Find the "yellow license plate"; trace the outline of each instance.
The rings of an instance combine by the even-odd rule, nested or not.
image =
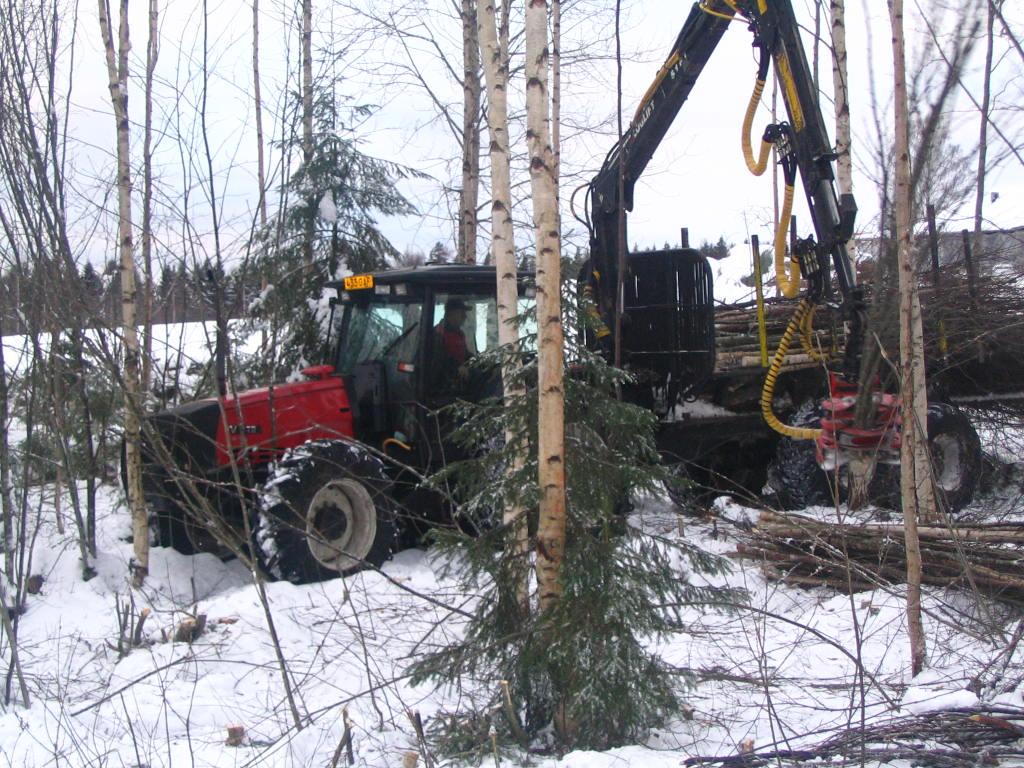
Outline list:
[[[344,278],[344,289],[349,291],[353,290],[372,289],[374,285],[373,275],[357,275],[349,276]]]

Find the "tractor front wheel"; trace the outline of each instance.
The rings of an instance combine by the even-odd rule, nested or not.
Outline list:
[[[298,447],[283,458],[264,487],[258,518],[253,528],[255,541],[265,567],[273,576],[298,584],[314,582],[352,573],[368,567],[378,567],[388,559],[394,548],[396,536],[396,518],[394,504],[389,494],[390,484],[382,462],[359,445],[343,441],[318,441]]]

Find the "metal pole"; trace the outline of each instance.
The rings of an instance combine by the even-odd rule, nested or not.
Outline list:
[[[760,350],[761,364],[762,368],[767,368],[769,364],[767,340],[765,308],[761,269],[759,239],[757,235],[752,235],[751,239],[753,271],[756,292],[758,331]]]
[[[966,267],[970,305],[973,310],[976,302],[975,267],[971,248],[970,235],[968,229],[962,230],[963,252]]]
[[[932,286],[933,288],[932,309],[937,316],[939,336],[938,341],[939,350],[944,359],[948,352],[948,344],[942,314],[942,304],[940,296],[940,287],[941,283],[939,257],[939,244],[935,216],[935,210],[932,204],[928,202],[926,209],[929,243],[931,258]]]

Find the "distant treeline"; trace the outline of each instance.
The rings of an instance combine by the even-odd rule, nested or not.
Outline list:
[[[222,307],[228,318],[240,317],[261,289],[258,278],[243,280],[239,272],[224,274],[205,266],[188,268],[183,264],[175,268],[164,266],[154,278],[151,297],[152,319],[154,324],[209,321],[216,320],[216,293],[218,286],[222,292]],[[60,285],[60,295],[68,296],[69,288],[92,327],[118,327],[121,323],[121,274],[116,263],[109,263],[101,273],[89,262],[81,270],[77,286]],[[26,333],[24,320],[30,307],[48,304],[47,298],[54,294],[54,286],[49,286],[46,271],[13,268],[0,274],[0,319],[3,336]],[[141,323],[145,294],[145,280],[137,273],[139,319]]]

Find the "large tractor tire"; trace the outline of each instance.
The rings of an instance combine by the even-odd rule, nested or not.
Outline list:
[[[212,554],[226,560],[233,556],[233,547],[244,544],[245,539],[241,531],[241,506],[237,496],[226,493],[222,495],[213,493],[207,497],[205,505],[193,501],[191,507],[180,497],[160,499],[159,503],[150,505],[149,524],[153,545],[172,548],[181,554],[192,555],[202,552]],[[206,524],[206,512],[224,516],[215,524]],[[225,540],[232,542],[230,547]]]
[[[815,442],[810,440],[799,440],[783,437],[778,442],[774,459],[768,469],[769,483],[776,493],[779,505],[786,510],[797,510],[812,506],[834,507],[837,500],[837,492],[831,477],[817,464]],[[787,422],[794,427],[816,427],[821,423],[816,403],[805,403]]]
[[[357,444],[333,440],[307,443],[285,455],[264,487],[257,521],[253,527],[255,542],[265,568],[272,576],[298,584],[320,581],[383,564],[394,551],[396,539],[396,512],[390,493],[391,485],[382,462]]]

